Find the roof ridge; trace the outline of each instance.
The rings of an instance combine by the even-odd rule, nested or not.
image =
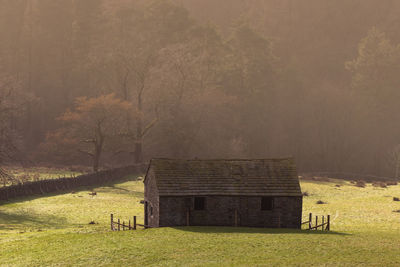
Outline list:
[[[180,161],[256,161],[275,160],[294,160],[294,157],[283,157],[281,158],[252,158],[254,159],[248,158],[231,158],[225,159],[221,158],[205,159],[196,159],[198,158],[192,159],[187,159],[167,158],[153,158],[150,160],[161,160]]]

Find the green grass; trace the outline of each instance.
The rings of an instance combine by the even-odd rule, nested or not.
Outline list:
[[[298,230],[216,227],[197,227],[163,228],[132,231],[110,232],[109,227],[109,214],[114,213],[116,217],[127,220],[134,215],[138,215],[138,221],[143,222],[143,206],[139,202],[143,197],[143,184],[139,181],[126,181],[116,185],[94,188],[98,195],[93,197],[88,194],[91,189],[75,192],[36,198],[21,199],[0,205],[0,266],[44,266],[48,265],[67,266],[237,266],[366,266],[400,266],[400,214],[392,211],[400,209],[400,202],[393,201],[393,196],[400,196],[400,186],[392,186],[386,189],[371,187],[359,188],[345,182],[302,182],[302,189],[310,194],[304,201],[303,213],[305,221],[309,211],[317,215],[332,214],[332,232]],[[328,203],[321,205],[315,204],[319,199]],[[335,187],[336,183],[342,183],[342,187]],[[93,220],[98,224],[88,225]]]

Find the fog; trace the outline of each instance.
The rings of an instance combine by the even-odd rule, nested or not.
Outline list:
[[[318,171],[369,174],[390,177],[398,177],[400,156],[400,40],[400,2],[395,0],[305,0],[218,0],[135,1],[131,0],[0,0],[0,167],[9,164],[89,165],[96,169],[143,162],[155,157],[190,158],[264,158],[295,157],[300,172]]]

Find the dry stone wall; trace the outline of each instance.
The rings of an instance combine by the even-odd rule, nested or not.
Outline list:
[[[21,184],[0,188],[0,201],[8,200],[13,198],[37,195],[75,189],[79,187],[90,186],[97,186],[114,182],[119,180],[125,176],[133,174],[139,174],[143,173],[148,165],[135,165],[102,171],[95,173],[81,175],[74,178],[68,178],[50,179],[32,182],[28,182]]]

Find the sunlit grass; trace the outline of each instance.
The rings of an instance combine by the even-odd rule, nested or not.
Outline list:
[[[329,182],[302,181],[302,189],[311,195],[304,198],[304,220],[309,212],[318,215],[332,214],[332,233],[302,230],[213,227],[195,227],[165,228],[119,232],[110,232],[109,227],[110,213],[114,213],[116,218],[127,220],[137,214],[139,223],[143,221],[143,206],[139,203],[143,196],[143,183],[139,181],[126,181],[114,185],[83,189],[76,192],[37,198],[27,198],[0,205],[0,265],[19,266],[37,266],[50,265],[73,266],[250,266],[280,266],[284,265],[303,266],[307,265],[348,266],[398,266],[400,262],[399,246],[400,242],[400,214],[392,211],[400,209],[400,202],[393,201],[393,196],[400,196],[400,186],[392,186],[386,189],[373,187],[359,188],[346,182]],[[88,194],[94,189],[98,195],[93,197]],[[319,200],[322,200],[328,204],[315,204]],[[89,221],[95,221],[96,225],[90,225]]]
[[[386,188],[375,187],[369,184],[364,188],[357,187],[348,182],[340,182],[341,187],[336,187],[337,183],[314,182],[302,181],[302,190],[308,192],[310,196],[304,197],[303,210],[303,220],[306,221],[308,212],[312,212],[317,215],[322,215],[331,214],[333,220],[332,229],[343,231],[367,231],[400,230],[400,213],[395,211],[400,210],[400,202],[393,201],[393,197],[400,197],[400,186],[390,186]],[[328,204],[315,204],[319,199]]]
[[[143,207],[139,202],[143,197],[143,187],[142,182],[135,181],[95,188],[89,188],[75,192],[73,191],[58,195],[54,195],[46,197],[33,197],[15,200],[12,202],[4,205],[0,205],[0,234],[21,233],[27,232],[44,231],[55,229],[88,231],[99,230],[109,230],[104,226],[109,223],[111,212],[122,219],[129,219],[136,215],[139,221],[143,221]],[[90,195],[93,190],[98,194],[94,196]],[[93,220],[96,224],[88,225]]]

